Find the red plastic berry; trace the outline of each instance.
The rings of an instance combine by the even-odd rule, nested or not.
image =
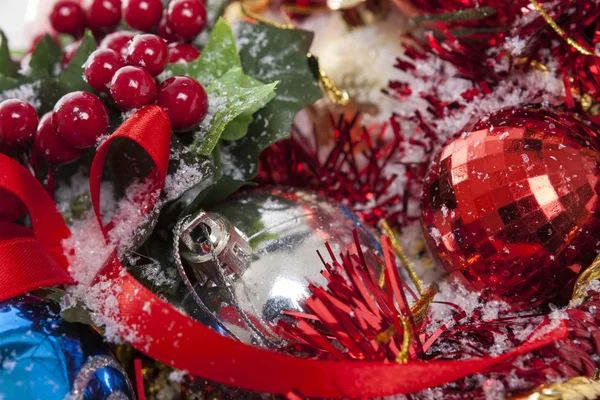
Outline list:
[[[168,54],[167,45],[161,37],[151,34],[142,34],[134,37],[134,38],[129,44],[126,57],[127,64],[144,68],[153,76],[159,75],[166,68]]]
[[[98,49],[93,52],[85,63],[84,70],[85,78],[92,88],[98,91],[104,92],[108,92],[110,87],[110,83],[115,73],[124,66],[124,62],[121,56],[113,50],[107,49]]]
[[[157,91],[155,82],[151,75],[143,68],[131,66],[126,66],[117,71],[112,80],[110,88],[111,95],[118,106],[124,109],[133,109],[142,107],[154,101]]]
[[[75,55],[81,44],[81,41],[75,41],[66,46],[63,51],[62,59],[61,63],[62,65],[63,70],[64,69],[68,66]]]
[[[193,61],[199,57],[201,53],[195,46],[189,44],[183,43],[172,43],[168,45],[168,63],[187,63]]]
[[[122,11],[123,17],[128,25],[135,29],[146,32],[150,32],[153,28],[159,24],[163,13],[163,5],[162,0],[125,0],[123,6]]]
[[[45,159],[51,164],[60,164],[72,162],[79,158],[85,153],[85,149],[78,149],[70,146],[62,138],[58,136],[52,124],[52,112],[47,112],[41,119],[34,140],[34,149]]]
[[[113,50],[118,53],[124,58],[126,57],[127,51],[128,46],[132,39],[136,36],[136,32],[127,31],[121,30],[123,31],[118,31],[108,34],[101,42],[99,47]]]
[[[23,217],[27,213],[27,209],[24,203],[15,195],[11,192],[3,188],[0,188],[0,220],[9,221],[14,221]]]
[[[165,13],[162,18],[159,25],[158,30],[158,35],[164,39],[166,41],[170,43],[172,42],[176,42],[179,40],[178,39],[173,33],[169,27],[168,24],[166,13]]]
[[[50,15],[50,22],[53,28],[58,32],[71,35],[75,37],[79,36],[84,32],[86,25],[86,18],[82,8],[78,3],[68,0],[60,0],[55,5]]]
[[[182,40],[192,40],[203,30],[206,25],[207,16],[205,7],[199,0],[174,0],[170,2],[168,9],[167,18],[168,26],[173,33]]]
[[[92,29],[104,31],[109,30],[117,26],[121,20],[121,0],[83,0],[82,5],[83,8],[87,17],[88,24]]]
[[[0,102],[0,141],[3,149],[19,150],[32,138],[37,128],[38,122],[38,117],[36,112],[32,105],[24,101],[16,99],[11,99]]]
[[[59,136],[71,146],[78,148],[83,148],[90,147],[95,145],[99,137],[107,133],[109,126],[109,119],[108,112],[103,102],[96,96],[90,93],[81,91],[76,91],[63,96],[56,104],[52,113],[52,125]]]
[[[207,95],[203,87],[196,81],[190,77],[182,76],[176,76],[166,80],[159,86],[157,98],[157,104],[165,110],[169,116],[174,130],[183,131],[187,131],[199,125],[206,115],[208,110],[208,100]]]

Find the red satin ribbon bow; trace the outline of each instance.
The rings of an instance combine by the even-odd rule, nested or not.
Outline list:
[[[294,391],[308,397],[349,398],[376,397],[413,392],[441,385],[484,370],[513,357],[526,353],[564,338],[567,334],[564,325],[541,339],[529,342],[501,356],[454,361],[411,361],[405,364],[359,361],[319,361],[291,356],[248,345],[226,337],[188,317],[147,289],[133,277],[113,254],[107,261],[98,275],[98,279],[111,279],[122,289],[117,295],[119,307],[117,321],[125,331],[135,330],[137,339],[130,344],[152,358],[206,379],[255,391],[286,394]],[[8,223],[0,223],[0,301],[43,287],[74,284],[68,273],[68,264],[62,250],[61,241],[70,235],[69,229],[41,184],[23,167],[15,161],[0,154],[0,186],[16,195],[27,205],[32,221],[33,231]],[[161,190],[164,185],[169,159],[171,129],[168,116],[158,106],[149,106],[139,111],[129,119],[104,143],[99,147],[91,168],[90,187],[92,203],[100,224],[99,200],[102,171],[111,142],[118,137],[136,141],[155,162],[155,170],[148,176]],[[102,227],[105,236],[109,229]]]

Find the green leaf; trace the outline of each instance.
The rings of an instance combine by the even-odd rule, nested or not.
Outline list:
[[[16,63],[14,63],[10,55],[10,50],[8,46],[8,41],[6,36],[2,30],[0,30],[0,76],[9,77],[15,77],[18,68]]]
[[[227,125],[220,139],[231,141],[240,139],[246,135],[249,126],[253,120],[253,114],[257,112],[261,109],[275,97],[277,93],[273,92],[262,101],[258,102],[246,111],[241,114]],[[251,88],[255,88],[263,85],[263,83],[248,76],[244,76],[242,86]]]
[[[52,76],[61,58],[61,49],[51,37],[47,33],[38,43],[32,55],[29,67],[28,75],[35,78],[43,78]]]
[[[0,75],[0,98],[4,97],[2,93],[3,92],[11,89],[15,89],[19,87],[20,85],[24,84],[23,80],[11,77],[5,76]]]
[[[245,179],[251,179],[256,175],[258,168],[258,157],[261,151],[276,141],[289,137],[292,122],[298,111],[322,97],[321,91],[309,65],[307,54],[314,35],[308,31],[281,29],[262,24],[254,24],[242,23],[236,31],[236,39],[240,49],[240,56],[245,72],[256,79],[263,81],[279,80],[276,97],[254,115],[254,120],[250,126],[247,135],[242,139],[229,145],[224,150],[230,154],[232,162],[242,170]]]
[[[250,185],[255,186],[255,183],[242,180],[237,180],[233,178],[225,176],[208,187],[198,194],[195,198],[186,208],[182,213],[182,215],[189,215],[199,210],[202,206],[219,203],[229,196],[232,193],[244,186]]]
[[[230,122],[243,113],[256,109],[257,105],[265,103],[272,95],[278,82],[257,86],[255,81],[244,75],[240,67],[232,69],[210,85],[207,91],[209,98],[209,115],[204,121],[196,135],[196,140],[192,143],[191,150],[202,155],[209,155],[213,150],[225,128]]]
[[[237,50],[234,37],[230,27],[223,18],[219,18],[209,37],[208,41],[199,58],[189,63],[181,63],[169,64],[161,77],[166,78],[171,76],[186,75],[195,79],[205,87],[209,86],[214,80],[220,77],[233,68],[242,66]]]
[[[77,51],[67,67],[59,76],[59,83],[61,87],[66,93],[79,90],[88,91],[92,91],[92,89],[87,82],[83,79],[84,69],[84,64],[90,55],[96,48],[96,42],[91,31],[87,30]]]

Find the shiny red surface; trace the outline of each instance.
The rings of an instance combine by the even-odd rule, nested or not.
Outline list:
[[[422,203],[422,223],[431,250],[451,273],[462,278],[472,287],[514,302],[542,303],[549,300],[560,301],[555,297],[562,291],[568,298],[576,274],[591,263],[597,253],[600,237],[599,200],[599,155],[596,133],[569,115],[542,110],[526,110],[508,109],[483,118],[442,148],[434,158],[425,180]],[[571,266],[579,263],[583,268]]]

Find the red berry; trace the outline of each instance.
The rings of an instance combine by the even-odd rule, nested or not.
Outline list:
[[[133,109],[142,107],[153,102],[156,96],[156,85],[154,80],[147,70],[139,67],[127,66],[118,70],[114,76],[111,83],[110,90],[111,95],[118,106],[124,109]]]
[[[70,146],[62,138],[58,136],[52,124],[52,112],[48,112],[41,118],[34,141],[34,149],[39,152],[39,154],[51,164],[60,164],[72,162],[79,158],[85,153],[85,149],[78,149]]]
[[[33,136],[37,128],[38,122],[38,117],[36,112],[32,105],[24,101],[16,99],[11,99],[0,102],[0,141],[3,149],[20,150]]]
[[[52,112],[52,125],[59,136],[71,146],[78,148],[83,148],[90,147],[95,145],[99,137],[107,133],[109,126],[109,119],[108,112],[103,102],[96,96],[90,93],[81,91],[76,91],[63,96],[56,104]]]
[[[133,40],[129,43],[126,59],[128,65],[137,66],[144,68],[153,76],[159,75],[166,68],[168,54],[167,45],[163,39],[156,35],[150,34],[136,35]]]
[[[10,221],[14,221],[23,217],[27,213],[27,209],[24,203],[15,195],[11,192],[3,188],[0,188],[0,220]]]
[[[124,66],[124,62],[121,56],[115,51],[108,49],[98,49],[93,52],[85,63],[84,70],[85,78],[92,88],[98,91],[104,92],[108,92],[110,87],[110,83],[115,73]]]
[[[167,18],[166,13],[165,13],[162,18],[159,25],[158,31],[158,35],[168,42],[174,42],[178,41],[178,38],[176,37],[168,26]]]
[[[168,6],[167,19],[168,26],[173,33],[182,40],[192,40],[203,30],[206,25],[207,16],[205,7],[199,0],[172,0]]]
[[[105,48],[113,50],[118,53],[124,58],[126,57],[127,51],[128,46],[132,39],[136,36],[136,32],[127,31],[121,30],[123,31],[117,31],[107,35],[100,44],[99,48]]]
[[[166,111],[170,118],[173,129],[180,131],[187,131],[199,125],[206,115],[208,108],[208,100],[206,92],[200,84],[192,78],[184,76],[176,76],[166,80],[159,86],[157,98],[157,105],[161,107]]]
[[[163,12],[163,5],[162,0],[125,0],[123,5],[122,12],[124,18],[127,24],[133,28],[139,30],[146,32],[150,32],[160,22]]]
[[[80,40],[73,42],[66,46],[63,51],[62,60],[61,65],[62,63],[62,68],[64,69],[68,66],[75,55],[81,44]]]
[[[169,55],[168,63],[186,63],[196,60],[200,55],[200,51],[194,46],[189,44],[183,43],[172,43],[168,45],[168,57]]]
[[[78,3],[68,0],[60,0],[55,5],[50,15],[50,22],[53,28],[58,32],[71,35],[77,37],[81,35],[84,31],[86,26],[86,18],[82,8]]]
[[[102,30],[104,31],[109,30],[117,26],[121,20],[121,0],[83,0],[82,5],[88,20],[88,25],[95,30]]]

